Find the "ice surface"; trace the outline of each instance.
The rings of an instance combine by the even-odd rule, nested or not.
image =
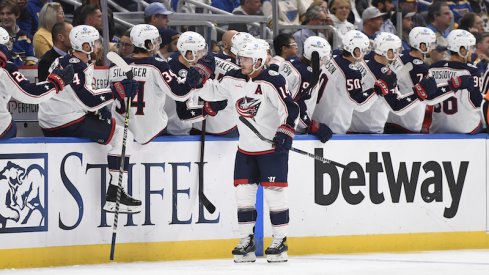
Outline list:
[[[255,263],[235,264],[231,259],[183,261],[160,262],[118,263],[78,266],[30,269],[17,269],[1,270],[0,275],[28,275],[32,274],[67,275],[93,275],[97,274],[110,275],[139,275],[202,274],[214,275],[221,274],[253,275],[257,274],[276,275],[283,275],[292,274],[297,275],[308,274],[327,275],[331,274],[350,275],[366,275],[370,274],[381,275],[489,275],[489,250],[458,250],[454,251],[420,252],[416,253],[328,255],[298,256],[289,257],[289,262],[271,264],[267,263],[265,258],[259,257]]]

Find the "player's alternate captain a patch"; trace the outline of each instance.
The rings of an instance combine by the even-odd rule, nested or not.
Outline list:
[[[48,189],[47,154],[41,153],[37,154],[0,154],[0,233],[15,233],[24,232],[47,231],[48,227]]]

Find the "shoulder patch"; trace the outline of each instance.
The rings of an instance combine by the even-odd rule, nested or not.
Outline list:
[[[271,76],[275,76],[279,75],[279,73],[275,71],[271,70],[268,71]]]
[[[413,63],[416,65],[420,65],[425,63],[421,60],[419,59],[413,59]]]
[[[312,72],[313,71],[311,66],[307,66],[307,71]]]
[[[75,63],[73,64],[78,63],[81,61],[77,58],[70,58],[69,61],[69,63]]]
[[[178,76],[184,78],[187,76],[188,71],[184,69],[182,69],[178,71]]]
[[[389,71],[389,68],[385,66],[381,68],[381,72],[385,74],[386,73]]]
[[[357,70],[358,72],[358,70],[357,66],[353,63],[352,63],[348,65],[350,69],[355,70]]]

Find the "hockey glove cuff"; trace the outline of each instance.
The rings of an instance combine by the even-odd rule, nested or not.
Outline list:
[[[470,91],[472,91],[474,87],[474,82],[471,75],[463,75],[461,76],[455,76],[451,78],[448,82],[449,88],[454,92],[455,92],[462,89],[466,89]]]
[[[290,126],[286,124],[281,124],[283,125],[280,125],[277,131],[273,140],[275,144],[275,151],[278,152],[285,152],[291,148],[293,139],[295,134],[295,130]]]
[[[63,80],[58,74],[52,73],[48,75],[47,80],[50,83],[54,85],[57,94],[58,93],[64,89],[65,84]]]

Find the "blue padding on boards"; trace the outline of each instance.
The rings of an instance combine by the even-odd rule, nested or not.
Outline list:
[[[256,253],[254,253],[258,256],[263,256],[264,254],[264,206],[263,208],[264,203],[263,188],[262,186],[259,186],[257,191],[256,200],[256,209],[258,214],[257,216],[257,220],[255,226],[255,233],[256,249]]]

